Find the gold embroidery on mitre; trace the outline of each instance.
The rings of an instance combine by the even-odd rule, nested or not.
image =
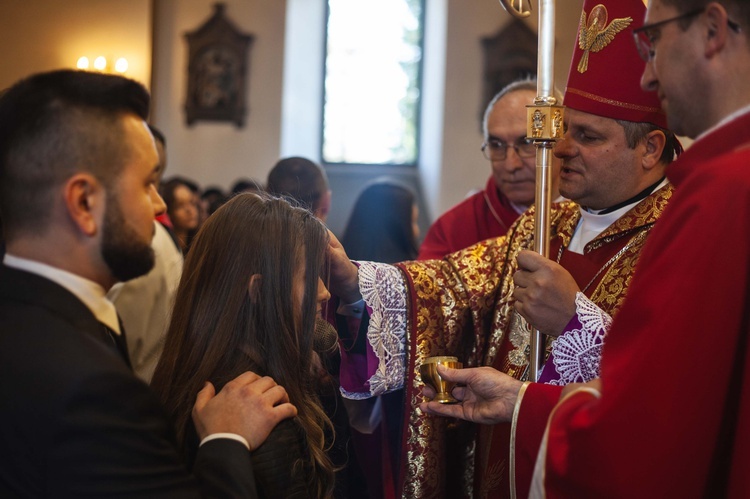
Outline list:
[[[600,4],[592,9],[588,17],[588,23],[586,17],[586,12],[582,10],[579,32],[579,48],[584,51],[577,68],[580,73],[586,72],[588,66],[589,52],[598,52],[611,43],[616,35],[627,27],[632,21],[631,17],[615,19],[607,26],[608,12],[604,5]]]
[[[620,101],[601,96],[574,88],[570,87],[566,87],[566,94],[570,93],[575,94],[596,102],[631,110],[642,111],[650,113],[655,113],[664,114],[663,109],[650,106],[646,106]]]

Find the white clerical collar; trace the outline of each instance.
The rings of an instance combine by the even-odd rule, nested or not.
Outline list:
[[[721,120],[715,125],[701,133],[694,139],[694,143],[701,139],[712,132],[721,127],[745,114],[750,112],[750,104],[737,110],[733,112]]]
[[[580,207],[581,217],[569,245],[566,249],[574,253],[583,254],[585,246],[625,214],[644,199],[638,199],[632,203],[624,206],[612,212],[604,214],[600,214],[601,210],[593,212]],[[665,179],[652,191],[655,192],[667,185],[668,181]]]
[[[42,276],[60,285],[73,294],[89,308],[99,322],[104,324],[116,333],[120,335],[120,329],[118,317],[114,304],[107,299],[104,288],[95,282],[58,268],[39,262],[19,257],[6,253],[2,261],[6,266]]]

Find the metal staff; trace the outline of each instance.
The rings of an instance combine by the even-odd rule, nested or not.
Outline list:
[[[537,86],[537,96],[534,100],[534,104],[527,106],[527,139],[533,139],[536,146],[536,174],[534,250],[545,257],[549,257],[551,186],[551,171],[552,149],[556,140],[561,139],[563,134],[563,107],[557,103],[553,94],[554,84],[554,45],[555,23],[555,0],[540,0],[538,41]],[[534,330],[531,335],[530,347],[529,377],[533,382],[539,379],[540,370],[544,363],[545,341],[540,330]],[[503,7],[516,18],[527,18],[531,13],[529,0],[499,0]]]

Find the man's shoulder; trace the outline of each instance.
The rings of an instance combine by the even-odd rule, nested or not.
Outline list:
[[[747,166],[750,161],[750,141],[748,143],[725,153],[706,162],[695,172],[695,176],[700,178],[700,181],[707,183],[706,187],[730,188],[735,189],[750,190],[750,170]]]
[[[3,268],[0,298],[0,391],[3,395],[3,409],[0,413],[0,439],[4,442],[6,454],[13,455],[14,459],[0,475],[0,487],[9,486],[17,493],[22,490],[34,495],[52,487],[68,490],[65,485],[49,478],[59,472],[71,477],[79,473],[86,474],[82,467],[92,467],[95,460],[87,457],[94,448],[99,460],[106,454],[120,435],[143,423],[143,416],[148,414],[148,423],[166,435],[168,430],[166,416],[158,417],[159,405],[146,385],[137,380],[115,349],[103,341],[101,326],[86,307],[65,289],[39,276]]]
[[[35,301],[29,292],[25,297],[16,298],[0,294],[0,372],[5,379],[1,383],[10,382],[9,387],[18,398],[27,397],[23,389],[15,390],[16,386],[40,384],[48,395],[47,400],[75,389],[84,379],[108,376],[121,377],[126,381],[137,381],[126,364],[114,348],[105,343],[102,328],[88,309],[71,294],[64,290],[51,287],[53,294],[40,294],[40,300]],[[47,303],[42,297],[54,299],[57,303]]]
[[[96,328],[99,324],[90,322],[88,317],[83,317],[77,324],[47,308],[33,304],[0,299],[0,372],[23,387],[23,383],[42,383],[46,392],[51,396],[55,393],[61,394],[76,387],[85,379],[106,376],[123,378],[127,381],[136,380],[125,363],[114,348],[110,348],[97,334]],[[23,391],[19,390],[15,393],[20,397],[24,397]]]

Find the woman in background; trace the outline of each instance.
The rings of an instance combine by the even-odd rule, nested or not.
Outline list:
[[[418,252],[419,229],[417,224],[418,210],[415,196],[412,190],[397,181],[389,179],[379,179],[366,187],[359,196],[353,209],[341,243],[349,256],[354,260],[373,261],[385,263],[393,263],[416,259]]]
[[[314,372],[313,332],[321,306],[330,296],[320,277],[328,241],[327,229],[305,209],[291,207],[286,201],[263,195],[246,193],[237,195],[209,217],[194,240],[186,259],[163,355],[155,371],[152,386],[174,419],[180,441],[184,446],[187,461],[191,466],[198,443],[190,412],[196,395],[206,380],[212,381],[218,391],[230,380],[247,370],[271,376],[287,390],[290,400],[298,409],[298,417],[280,423],[261,447],[252,450],[253,470],[261,497],[330,497],[334,486],[334,469],[325,451],[325,432],[331,426],[317,399],[315,383],[318,377]]]
[[[352,260],[392,263],[416,259],[418,253],[418,211],[415,193],[410,188],[393,179],[381,178],[366,186],[356,201],[341,243]],[[396,487],[392,477],[397,477],[403,401],[403,389],[366,401],[345,401],[353,429],[352,434],[356,454],[367,474],[366,478],[371,497],[391,497]]]
[[[167,207],[167,214],[171,224],[170,228],[182,252],[186,254],[199,227],[198,186],[189,180],[179,177],[174,177],[160,184],[159,192]]]

